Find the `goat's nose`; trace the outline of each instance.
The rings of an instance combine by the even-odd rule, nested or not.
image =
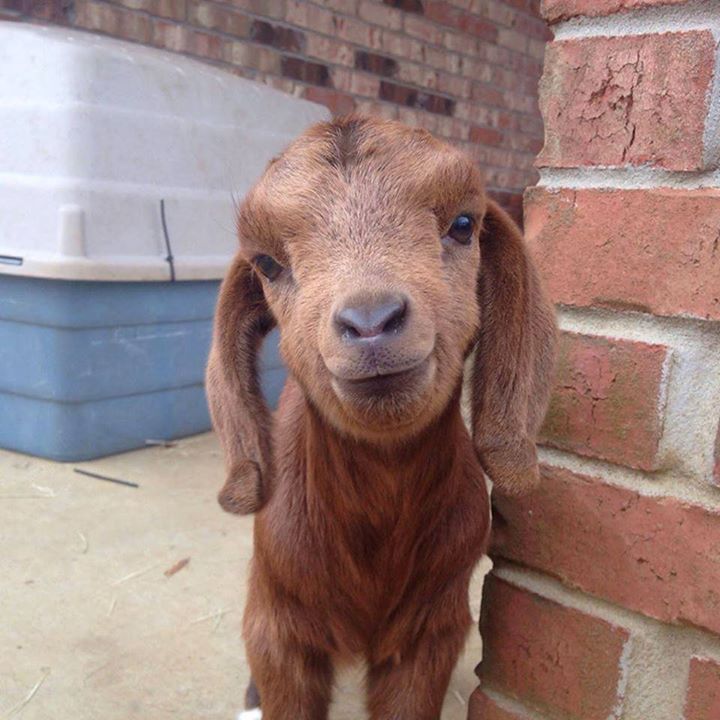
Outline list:
[[[350,301],[335,313],[334,319],[337,330],[343,338],[351,340],[368,339],[400,332],[405,322],[408,307],[407,298],[398,294],[392,294],[361,301]]]

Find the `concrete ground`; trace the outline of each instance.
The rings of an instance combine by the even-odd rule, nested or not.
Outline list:
[[[251,519],[224,515],[214,499],[222,480],[222,458],[215,437],[209,434],[183,440],[171,448],[154,447],[86,463],[58,464],[0,450],[0,547],[2,551],[0,598],[0,717],[27,720],[160,720],[164,718],[230,720],[240,708],[248,675],[240,635],[246,568],[252,550]],[[442,720],[465,720],[467,699],[477,682],[472,670],[482,656],[477,630],[472,631],[446,700]],[[335,720],[357,720],[366,717],[360,686],[361,670],[340,678],[331,717]],[[111,484],[74,473],[74,466],[138,483],[140,488]],[[471,591],[473,609],[479,608],[481,570]],[[168,577],[165,572],[187,557],[190,563]]]

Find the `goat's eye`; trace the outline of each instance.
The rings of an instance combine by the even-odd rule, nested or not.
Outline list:
[[[278,263],[274,258],[268,255],[261,254],[254,258],[253,263],[258,270],[267,278],[272,281],[276,279],[283,271],[283,266]]]
[[[472,216],[465,214],[461,214],[455,218],[448,231],[448,236],[460,244],[466,245],[471,242],[473,233],[475,228],[475,222]]]

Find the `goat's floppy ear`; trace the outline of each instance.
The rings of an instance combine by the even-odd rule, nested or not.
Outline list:
[[[480,312],[480,329],[471,382],[473,439],[482,465],[499,490],[507,494],[518,494],[532,488],[539,480],[535,440],[546,409],[556,347],[556,328],[553,309],[546,299],[519,229],[510,217],[494,202],[490,200],[480,238],[481,260],[477,289]]]
[[[216,313],[212,345],[207,370],[207,391],[212,419],[224,449],[227,473],[226,481],[218,497],[221,506],[228,512],[246,514],[259,510],[267,499],[272,472],[271,415],[261,393],[257,373],[257,354],[263,338],[275,324],[267,305],[260,282],[248,262],[239,256],[234,261],[221,287]]]

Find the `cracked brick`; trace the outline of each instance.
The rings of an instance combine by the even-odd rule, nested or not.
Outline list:
[[[521,498],[494,497],[495,504],[506,522],[501,537],[495,538],[491,553],[496,558],[504,558],[550,574],[570,586],[665,622],[700,627],[715,633],[720,633],[720,508],[712,510],[671,497],[653,497],[604,483],[601,479],[577,474],[560,468],[544,467],[538,489]]]
[[[639,311],[664,316],[685,316],[720,321],[720,189],[678,190],[667,188],[647,190],[553,190],[534,188],[526,193],[525,227],[528,240],[552,298],[563,305]]]
[[[715,42],[711,31],[692,31],[651,35],[589,38],[552,43],[547,49],[545,71],[541,84],[541,106],[546,126],[546,143],[536,163],[542,167],[559,167],[651,165],[671,170],[689,171],[703,169],[704,133],[714,66]]]
[[[608,720],[622,695],[620,661],[629,636],[627,630],[600,619],[552,601],[491,575],[486,580],[483,594],[481,628],[483,639],[483,659],[480,669],[482,685],[522,699],[523,703],[571,718],[586,720]],[[517,716],[495,714],[499,720],[506,720]]]
[[[564,332],[561,336],[555,384],[546,418],[540,433],[540,442],[558,448],[644,470],[658,469],[658,448],[663,429],[664,409],[663,404],[664,368],[670,353],[665,346]]]

